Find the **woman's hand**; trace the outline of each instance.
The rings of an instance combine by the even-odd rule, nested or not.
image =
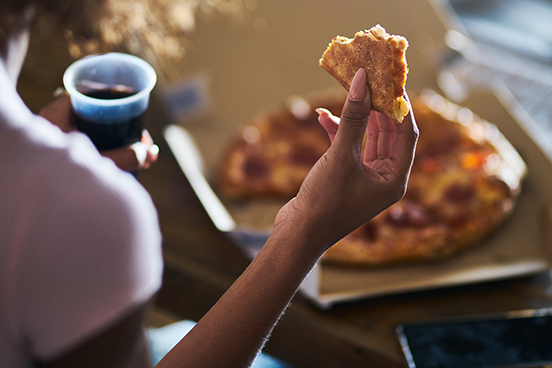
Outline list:
[[[38,114],[43,117],[49,121],[53,124],[59,127],[62,131],[67,133],[73,131],[77,130],[75,123],[74,115],[71,105],[70,96],[66,93],[62,93],[52,102],[44,107]]]
[[[100,154],[113,160],[118,167],[122,170],[130,172],[134,172],[140,169],[148,169],[151,165],[157,161],[159,151],[159,147],[153,143],[153,140],[147,130],[143,130],[142,133],[141,141],[125,147],[114,149],[100,151]]]
[[[366,84],[366,73],[364,69],[360,69],[354,78],[340,120],[325,109],[318,109],[320,123],[327,131],[332,143],[329,149],[314,166],[303,183],[296,197],[281,209],[275,221],[275,231],[282,225],[288,229],[295,227],[313,240],[311,244],[320,244],[324,248],[317,251],[323,252],[341,238],[375,216],[383,210],[400,199],[404,195],[412,164],[418,135],[418,131],[411,108],[409,113],[401,124],[396,124],[385,115],[371,110],[370,96]],[[363,137],[366,132],[366,139],[363,147]]]
[[[99,151],[102,155],[113,160],[118,167],[125,171],[133,172],[140,169],[147,169],[157,160],[159,149],[154,143],[148,131],[145,129],[142,133],[141,141],[125,147],[115,149]],[[65,132],[77,131],[75,123],[74,114],[72,109],[69,95],[65,94],[61,94],[58,98],[41,110],[39,114]]]

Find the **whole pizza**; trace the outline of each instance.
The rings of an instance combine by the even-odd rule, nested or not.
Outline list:
[[[412,107],[420,130],[420,135],[413,168],[405,197],[331,247],[322,258],[324,262],[350,266],[375,266],[400,263],[425,261],[446,258],[466,248],[480,243],[494,232],[513,210],[527,169],[521,158],[494,125],[482,120],[468,109],[457,106],[432,91],[427,91],[417,96],[411,96]],[[270,198],[290,199],[295,195],[311,167],[330,145],[326,132],[317,122],[317,115],[311,107],[327,107],[335,116],[340,114],[344,98],[342,94],[328,98],[303,100],[297,99],[287,107],[261,114],[245,127],[229,148],[220,167],[219,188],[223,196],[261,202]]]

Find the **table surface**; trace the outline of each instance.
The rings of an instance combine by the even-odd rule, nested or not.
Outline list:
[[[380,367],[406,367],[395,333],[395,326],[402,322],[415,320],[552,307],[552,277],[547,273],[535,276],[428,291],[410,293],[374,298],[361,301],[336,305],[329,310],[321,310],[299,295],[295,297],[290,307],[274,331],[265,350],[299,367],[365,367],[367,363]],[[164,253],[166,265],[163,287],[156,301],[157,306],[185,318],[199,319],[225,291],[248,264],[248,260],[237,247],[215,228],[180,169],[169,148],[162,138],[163,119],[157,119],[158,125],[150,124],[150,129],[161,149],[158,163],[140,174],[140,180],[150,193],[157,207],[164,239]],[[152,115],[161,116],[152,111]]]

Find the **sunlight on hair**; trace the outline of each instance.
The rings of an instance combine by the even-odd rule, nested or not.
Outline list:
[[[197,15],[220,15],[228,17],[238,22],[242,22],[246,14],[257,7],[256,0],[105,0],[104,10],[105,15],[100,18],[96,26],[97,37],[86,38],[73,31],[67,31],[65,35],[70,43],[69,50],[72,56],[76,58],[94,52],[105,51],[114,47],[123,47],[129,52],[137,54],[144,54],[150,59],[160,59],[164,58],[175,59],[182,58],[185,52],[182,40],[195,29]]]

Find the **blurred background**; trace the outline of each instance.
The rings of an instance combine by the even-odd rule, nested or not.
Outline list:
[[[318,61],[331,39],[338,35],[352,37],[356,31],[367,29],[379,23],[391,34],[399,34],[408,38],[410,45],[407,56],[411,71],[408,77],[408,87],[412,90],[434,85],[433,80],[442,50],[445,30],[428,0],[393,0],[381,1],[359,0],[283,0],[275,2],[268,0],[257,0],[247,6],[244,15],[239,17],[215,16],[197,16],[195,30],[187,35],[183,42],[186,53],[182,60],[156,60],[160,79],[157,92],[162,93],[165,89],[201,75],[208,84],[208,93],[215,109],[222,114],[232,113],[231,119],[244,120],[250,117],[251,112],[277,103],[291,94],[301,94],[322,88],[335,86],[336,82],[318,65]],[[21,94],[29,96],[29,106],[35,110],[52,98],[48,93],[61,85],[61,76],[71,60],[62,44],[53,44],[51,39],[45,40],[35,34],[32,40],[31,51],[20,81]],[[48,92],[46,96],[38,97],[39,90]]]
[[[530,119],[528,128],[543,150],[551,157],[552,113],[548,102],[552,96],[552,26],[549,21],[552,15],[552,2],[548,0],[389,0],[383,1],[361,0],[279,0],[247,0],[242,2],[242,12],[235,16],[197,14],[194,29],[180,39],[186,53],[181,60],[154,60],[160,79],[154,95],[170,117],[183,124],[202,124],[212,134],[230,134],[223,128],[245,124],[257,111],[280,105],[291,95],[298,95],[336,86],[336,81],[318,65],[318,60],[332,38],[338,35],[353,37],[355,32],[380,24],[390,33],[405,36],[411,44],[406,54],[410,70],[406,88],[412,94],[424,88],[434,88],[456,102],[462,102],[475,87],[505,91],[524,108],[516,113]],[[35,32],[29,56],[20,80],[19,89],[30,107],[35,111],[52,99],[52,92],[61,85],[62,72],[72,61],[62,41],[44,40]],[[223,127],[222,132],[210,125],[211,119],[217,128]]]

